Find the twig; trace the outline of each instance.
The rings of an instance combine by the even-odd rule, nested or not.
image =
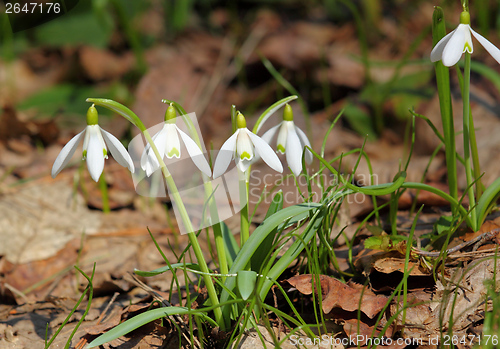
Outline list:
[[[104,317],[108,311],[110,307],[114,302],[119,294],[119,292],[115,292],[111,299],[108,303],[105,308],[102,312],[98,319],[96,324],[100,324]]]
[[[486,232],[470,240],[460,244],[452,248],[448,249],[444,251],[426,251],[418,248],[412,247],[413,252],[419,255],[430,257],[438,257],[443,254],[449,255],[457,252],[466,247],[479,242],[483,243],[483,242],[491,239],[495,236],[500,232],[500,228],[499,228]]]

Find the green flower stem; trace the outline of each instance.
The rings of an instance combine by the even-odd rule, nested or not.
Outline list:
[[[268,108],[260,115],[255,124],[252,130],[253,133],[257,134],[260,130],[269,117],[274,114],[277,110],[284,106],[288,103],[298,98],[297,94],[291,96],[287,97],[280,100],[275,103]],[[233,122],[233,134],[235,130],[236,132],[235,122]]]
[[[193,227],[187,212],[174,181],[156,147],[148,131],[144,129],[143,134],[149,144],[161,166],[161,169],[169,189],[172,200],[177,206],[183,223],[187,231],[189,231],[188,238],[191,244],[196,258],[202,272],[205,273],[203,276],[211,304],[211,305],[215,306],[219,305],[219,300],[212,279],[210,275],[210,271],[205,260],[204,256]],[[214,311],[215,319],[221,328],[221,329],[225,329],[225,325],[220,306],[213,309]]]
[[[475,131],[474,123],[473,121],[472,114],[470,111],[469,115],[470,135],[470,144],[472,160],[473,170],[473,174],[476,181],[475,186],[476,184],[476,198],[479,199],[484,191],[484,186],[482,182],[481,176],[481,172],[479,160],[479,156],[476,138]]]
[[[102,201],[102,205],[103,213],[107,214],[110,213],[109,197],[108,192],[107,183],[103,173],[100,177],[99,180],[99,188],[101,193]]]
[[[469,11],[469,1],[467,0],[461,0],[463,9],[465,11]]]
[[[214,191],[212,185],[209,178],[202,174],[204,180],[205,194],[209,201],[208,205],[210,212],[210,218],[212,222],[217,222],[212,225],[214,235],[214,239],[217,253],[220,271],[222,275],[222,281],[224,284],[226,276],[225,275],[229,273],[229,269],[227,260],[226,247],[222,233],[222,225],[220,221],[216,204],[215,199],[213,195]]]
[[[249,237],[249,226],[248,203],[248,189],[249,184],[246,173],[242,172],[238,169],[239,175],[239,190],[241,211],[240,212],[240,245],[242,248]]]
[[[468,189],[468,193],[470,212],[470,216],[472,224],[471,228],[475,231],[477,231],[476,207],[475,202],[476,202],[473,184],[474,180],[471,164],[470,151],[470,134],[475,131],[470,128],[470,71],[471,55],[467,52],[465,52],[464,78],[463,91],[463,128],[464,150],[464,157],[466,178]]]
[[[215,200],[213,196],[214,191],[209,177],[203,174],[202,173],[206,197],[209,201],[208,205],[210,212],[210,217],[213,222],[217,222],[212,225],[219,264],[220,272],[224,275],[228,273],[229,269],[227,261],[226,248],[222,233],[222,226],[219,220],[218,212]],[[185,109],[178,103],[174,101],[163,98],[162,102],[166,104],[171,104],[176,108],[177,112],[183,119],[188,128],[190,136],[202,150],[202,144],[192,120],[188,117]],[[226,277],[222,275],[222,279],[224,283]]]
[[[480,163],[479,162],[479,155],[478,150],[472,113],[469,106],[470,138],[470,145],[472,161],[473,174],[476,181],[476,197],[478,201],[482,194],[485,189],[484,184],[482,183]],[[462,95],[463,97],[464,91],[463,87],[464,85],[464,77],[457,66],[458,77]]]
[[[437,83],[440,107],[443,130],[448,178],[448,185],[450,194],[456,201],[458,198],[457,169],[456,157],[455,135],[450,85],[449,69],[443,65],[441,61],[435,62],[436,79]],[[434,7],[432,30],[433,34],[433,44],[436,45],[446,34],[446,29],[443,11],[440,7]]]

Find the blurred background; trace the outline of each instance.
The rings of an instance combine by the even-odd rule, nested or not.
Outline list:
[[[260,111],[284,96],[297,93],[301,97],[295,106],[299,115],[309,120],[308,133],[312,136],[314,122],[333,120],[340,110],[345,110],[338,126],[371,141],[384,137],[397,143],[405,131],[412,107],[422,114],[435,95],[433,67],[428,58],[432,45],[430,26],[434,5],[442,6],[450,29],[456,26],[461,8],[460,1],[403,1],[340,0],[306,1],[283,0],[267,1],[175,1],[75,0],[66,2],[58,15],[22,13],[3,15],[1,27],[0,98],[2,113],[0,120],[0,164],[5,177],[13,175],[18,179],[32,179],[47,175],[60,146],[85,125],[86,97],[110,98],[129,106],[149,127],[161,121],[165,108],[162,98],[178,101],[189,112],[196,112],[201,124],[205,141],[213,141],[216,149],[229,134],[230,106],[234,104],[251,121]],[[499,5],[496,1],[472,1],[471,8],[474,28],[495,43],[498,38]],[[499,76],[486,68],[496,65],[478,44],[476,62],[486,63],[475,66],[484,89],[493,98],[498,97]],[[127,122],[99,107],[102,126],[118,136],[126,144],[134,134]],[[432,152],[438,143],[428,140],[419,144],[417,152]]]
[[[88,271],[94,260],[100,260],[95,288],[103,294],[132,288],[122,277],[134,268],[153,269],[164,263],[147,235],[146,225],[165,246],[185,246],[187,241],[177,234],[168,199],[158,203],[136,196],[129,172],[108,158],[104,172],[111,214],[103,214],[102,190],[91,180],[78,154],[54,181],[49,172],[58,153],[67,141],[86,126],[87,97],[110,98],[128,106],[150,127],[162,121],[167,106],[160,101],[164,98],[178,102],[189,112],[196,113],[207,149],[218,149],[231,133],[231,104],[245,114],[250,127],[265,108],[287,95],[297,94],[300,98],[292,103],[297,124],[305,130],[317,151],[325,140],[325,159],[362,146],[363,141],[379,183],[390,182],[407,156],[412,133],[410,108],[427,117],[440,129],[440,116],[433,67],[428,57],[432,48],[431,24],[434,6],[442,6],[449,32],[457,26],[462,8],[459,0],[319,0],[217,1],[213,0],[139,1],[117,0],[69,0],[62,3],[59,15],[20,12],[7,14],[14,1],[0,2],[0,269],[3,303],[15,303],[27,297],[38,299],[48,295],[75,295],[73,264],[79,261]],[[485,184],[491,183],[500,173],[500,125],[498,121],[500,77],[498,64],[474,41],[471,99]],[[407,177],[412,181],[423,181],[446,190],[446,169],[440,141],[426,122],[417,118],[415,131],[416,143]],[[500,6],[498,1],[470,1],[472,27],[496,45],[500,44]],[[100,125],[127,144],[137,133],[125,119],[99,107]],[[369,200],[350,205],[345,224],[351,224],[371,210]],[[451,70],[457,132],[461,129],[461,100],[457,74]],[[421,202],[432,206],[443,204],[436,197],[422,195]],[[169,281],[151,279],[148,284],[168,290]],[[356,175],[369,177],[368,166],[362,160]],[[349,173],[357,158],[343,160],[344,171]],[[340,111],[344,113],[328,136],[326,132]],[[279,112],[266,125],[263,131],[281,121]],[[401,197],[400,208],[411,205],[412,196]],[[38,3],[47,11],[48,1]],[[458,136],[457,149],[463,147]]]

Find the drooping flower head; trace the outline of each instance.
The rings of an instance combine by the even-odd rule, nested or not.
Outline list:
[[[311,145],[307,137],[303,131],[294,124],[293,117],[293,110],[287,103],[284,108],[283,117],[283,122],[269,129],[261,138],[269,144],[279,129],[277,140],[277,153],[286,154],[287,163],[294,174],[297,176],[302,172],[302,156],[306,146],[311,147]],[[309,165],[313,159],[311,152],[306,151],[305,156],[305,160]]]
[[[247,129],[245,117],[238,111],[236,118],[237,131],[224,143],[220,150],[214,165],[213,178],[217,178],[225,172],[234,157],[236,165],[241,172],[246,172],[251,164],[258,158],[262,158],[271,168],[281,173],[284,170],[278,157],[269,145],[261,138]]]
[[[181,150],[179,136],[180,135],[189,155],[197,167],[205,174],[209,177],[211,176],[211,169],[199,146],[185,133],[176,125],[177,116],[175,108],[170,104],[166,111],[164,124],[162,129],[152,137],[152,138],[161,158],[167,157],[167,159],[180,158],[181,154]],[[146,171],[147,176],[149,176],[160,167],[158,160],[151,146],[147,144],[141,157],[141,168]]]
[[[500,50],[484,37],[473,30],[470,26],[470,14],[466,11],[462,11],[460,18],[460,23],[457,28],[448,34],[439,41],[433,49],[430,56],[431,62],[435,62],[442,60],[443,65],[449,67],[455,65],[460,59],[464,52],[473,53],[472,34],[499,64],[500,62]]]
[[[92,179],[97,182],[103,171],[104,167],[104,160],[108,158],[108,147],[111,154],[119,164],[129,169],[133,174],[134,170],[133,161],[123,145],[118,139],[108,132],[102,129],[98,124],[98,114],[94,104],[87,110],[87,127],[81,132],[72,138],[63,148],[54,162],[51,174],[53,178],[68,164],[76,150],[82,137],[84,137],[82,158],[87,161],[87,166]]]

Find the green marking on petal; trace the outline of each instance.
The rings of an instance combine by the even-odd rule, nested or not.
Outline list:
[[[470,53],[472,52],[472,46],[471,48],[468,42],[466,42],[464,46],[464,52],[466,51]]]
[[[104,147],[103,150],[103,155],[106,160],[108,157],[107,151]]]
[[[94,105],[93,103],[91,107],[90,106],[87,112],[87,125],[97,125],[98,123],[98,113]]]
[[[85,160],[87,155],[87,150],[84,150],[82,154],[82,160]]]
[[[168,158],[172,158],[173,156],[180,157],[180,151],[176,148],[172,148],[170,152],[167,155]]]
[[[240,155],[240,159],[242,160],[246,158],[247,159],[251,159],[251,155],[247,152],[245,151]]]
[[[277,149],[277,151],[281,153],[281,154],[285,154],[286,150],[284,146],[282,144],[278,144]]]

